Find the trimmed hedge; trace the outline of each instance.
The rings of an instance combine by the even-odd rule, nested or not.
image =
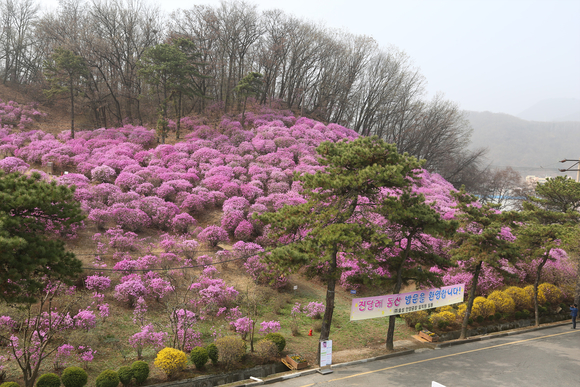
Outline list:
[[[83,387],[87,384],[88,380],[88,375],[85,370],[79,367],[73,367],[68,367],[62,372],[61,378],[62,384],[66,387]]]
[[[60,387],[61,383],[61,381],[57,374],[51,373],[46,373],[39,377],[36,383],[36,387]]]

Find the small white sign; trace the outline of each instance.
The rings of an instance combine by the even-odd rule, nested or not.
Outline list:
[[[293,290],[297,290],[298,286],[296,285],[294,285],[293,288]]]
[[[329,366],[332,364],[332,340],[329,340],[320,342],[321,348],[320,366],[322,367]]]

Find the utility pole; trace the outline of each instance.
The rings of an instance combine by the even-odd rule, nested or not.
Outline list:
[[[576,171],[577,173],[576,182],[580,182],[580,160],[566,159],[560,161],[561,163],[568,162],[575,162],[573,165],[566,169],[559,169],[560,172]],[[579,169],[571,169],[576,166]]]

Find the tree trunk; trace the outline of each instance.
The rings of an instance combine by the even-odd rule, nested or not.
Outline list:
[[[330,271],[328,280],[327,284],[326,303],[325,312],[323,317],[321,331],[319,341],[325,341],[329,339],[331,325],[334,309],[335,291],[336,279],[335,277],[337,265],[337,248],[335,247],[333,251],[331,260],[330,265]],[[317,364],[320,364],[321,355],[321,351],[320,344],[318,344],[317,353]]]
[[[466,339],[467,335],[467,327],[475,297],[476,288],[478,283],[478,280],[482,265],[482,262],[480,262],[476,267],[472,282],[472,287],[470,291],[468,302],[463,322],[459,339]]]
[[[541,272],[549,257],[549,254],[550,250],[547,251],[545,255],[538,267],[537,269],[536,276],[534,284],[534,296],[535,318],[535,327],[539,326],[539,316],[538,293],[538,289],[541,273]]]
[[[177,108],[176,131],[176,139],[178,140],[180,137],[180,124],[182,112],[182,94],[183,93],[179,92],[178,99]]]
[[[387,333],[386,348],[387,350],[392,351],[394,348],[394,335],[396,318],[395,314],[389,317],[389,324]],[[406,260],[406,258],[400,265],[397,271],[397,281],[395,285],[394,294],[398,294],[400,292],[402,285],[402,275],[403,265]],[[410,243],[407,244],[407,250],[410,246]]]
[[[74,96],[73,83],[72,74],[69,79],[70,85],[70,89],[71,109],[71,138],[74,139],[74,114]]]
[[[574,302],[576,305],[580,304],[580,263],[576,266],[578,266],[577,273],[577,277],[575,293]]]
[[[244,100],[242,113],[242,117],[241,121],[242,129],[245,125],[245,114],[247,99],[248,98],[247,96]]]

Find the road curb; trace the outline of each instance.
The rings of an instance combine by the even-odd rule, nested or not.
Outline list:
[[[456,340],[440,343],[434,346],[435,349],[440,349],[468,343],[515,335],[541,330],[562,326],[569,325],[571,322],[561,322],[553,324],[514,331],[504,332],[496,334],[473,337],[462,340]],[[291,379],[316,373],[321,368],[316,368],[305,371],[279,376],[257,382],[252,382],[238,385],[235,387],[248,387],[275,383]],[[365,363],[413,354],[417,351],[413,349],[414,350],[406,350],[365,359],[331,365],[331,369],[333,369],[362,364]]]
[[[540,330],[547,329],[554,327],[562,326],[571,324],[569,322],[559,322],[554,324],[536,327],[514,331],[509,331],[496,334],[486,335],[468,338],[463,340],[454,340],[442,343],[435,345],[435,349],[440,349],[463,344],[473,342],[493,339],[494,338],[516,335]]]

